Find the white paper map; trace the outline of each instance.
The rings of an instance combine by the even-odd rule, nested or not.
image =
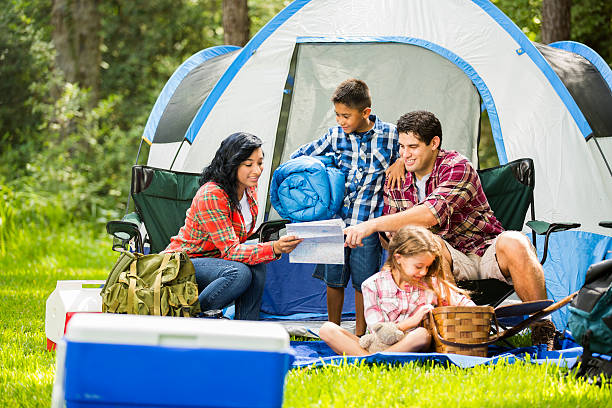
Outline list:
[[[296,236],[304,240],[289,254],[289,259],[291,263],[341,264],[344,264],[344,239],[343,230],[345,226],[344,222],[340,219],[333,219],[329,220],[286,224],[286,234]]]

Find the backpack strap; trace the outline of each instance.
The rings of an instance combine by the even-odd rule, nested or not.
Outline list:
[[[135,293],[137,272],[137,259],[134,259],[130,265],[130,271],[127,276],[129,280],[128,294],[127,303],[127,314],[133,314],[134,310],[133,306]]]
[[[161,316],[161,290],[162,276],[162,272],[167,266],[173,253],[168,252],[165,253],[161,263],[160,267],[157,272],[153,287],[154,291],[154,299],[153,314],[156,315]],[[179,253],[176,253],[177,264],[177,268],[180,267],[180,260]]]

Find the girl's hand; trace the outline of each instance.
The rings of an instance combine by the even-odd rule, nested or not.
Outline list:
[[[432,305],[423,305],[418,308],[415,313],[398,324],[398,328],[403,331],[416,327],[419,325],[428,312],[434,308]]]
[[[415,319],[418,319],[419,324],[427,314],[429,311],[434,309],[434,306],[430,305],[424,305],[419,307],[413,315],[412,317],[415,317]]]
[[[278,256],[284,253],[289,253],[293,251],[303,240],[295,236],[283,236],[278,240],[273,242],[273,246],[274,254]]]

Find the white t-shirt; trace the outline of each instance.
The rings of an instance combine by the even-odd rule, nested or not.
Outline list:
[[[248,203],[246,191],[240,201],[241,212],[244,220],[244,221],[247,232],[250,231],[253,220],[250,210],[250,207]]]
[[[432,173],[430,173],[426,175],[420,180],[416,179],[416,185],[417,191],[418,201],[421,202],[426,198],[426,184],[431,174]]]

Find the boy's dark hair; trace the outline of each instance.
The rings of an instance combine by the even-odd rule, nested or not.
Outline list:
[[[414,111],[405,114],[400,117],[397,122],[397,129],[398,133],[404,133],[413,132],[419,140],[428,145],[430,144],[433,137],[438,136],[440,140],[440,148],[442,141],[442,131],[440,122],[433,113],[426,111]]]
[[[360,111],[371,106],[371,98],[369,89],[365,82],[358,79],[353,78],[344,81],[337,87],[332,96],[331,101],[334,103],[341,103],[351,108],[360,110]]]

